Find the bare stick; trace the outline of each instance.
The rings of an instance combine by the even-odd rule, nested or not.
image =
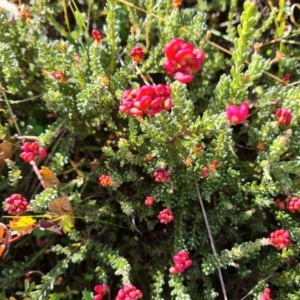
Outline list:
[[[195,183],[197,194],[201,208],[203,215],[205,223],[208,233],[213,253],[216,257],[217,253],[215,247],[214,242],[210,228],[207,217],[205,209],[199,189],[198,185],[195,181]],[[224,282],[222,274],[221,269],[222,268],[218,267],[218,272],[221,285],[223,294],[225,300],[228,300],[227,296]]]

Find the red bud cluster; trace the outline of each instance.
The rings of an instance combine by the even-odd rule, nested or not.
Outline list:
[[[243,122],[247,119],[249,111],[249,106],[248,102],[244,102],[238,107],[234,105],[229,105],[226,109],[226,116],[229,121],[230,122],[235,125]]]
[[[36,142],[30,143],[32,142],[25,142],[21,149],[23,151],[20,155],[21,158],[26,162],[34,161],[39,158],[45,158],[47,155],[47,153],[45,149],[39,146],[40,145]]]
[[[182,38],[176,38],[167,44],[165,48],[165,52],[166,60],[164,64],[165,69],[169,75],[174,76],[175,79],[182,83],[188,83],[192,81],[193,77],[191,73],[199,71],[204,60],[205,56],[203,49],[196,49],[192,43],[186,43]]]
[[[184,270],[192,265],[192,261],[189,257],[189,255],[187,251],[181,250],[173,257],[173,260],[175,264],[175,266],[170,268],[169,271],[171,274],[175,274],[182,273]]]
[[[279,229],[281,230],[276,230],[276,231],[271,233],[270,236],[270,243],[274,245],[275,246],[277,250],[281,250],[291,245],[290,236],[290,235],[288,231],[284,229]]]
[[[271,297],[271,289],[269,288],[265,288],[263,293],[260,297],[260,300],[273,300]]]
[[[287,199],[286,207],[290,212],[294,213],[297,212],[295,211],[300,212],[300,199],[296,197],[292,197],[292,198]]]
[[[159,213],[158,218],[160,221],[160,223],[162,223],[166,224],[170,222],[174,221],[174,217],[172,211],[169,210],[169,209],[165,209],[163,210]]]
[[[64,72],[59,71],[61,72],[52,71],[51,74],[58,82],[63,83],[67,81],[67,79],[63,73]]]
[[[123,93],[122,98],[122,102],[119,109],[126,114],[136,116],[142,116],[146,115],[153,116],[160,112],[163,110],[169,111],[172,107],[171,90],[169,86],[160,84],[156,86],[143,86],[139,89],[127,90]]]
[[[158,168],[154,173],[155,181],[158,182],[169,182],[170,180],[170,176],[168,172],[165,168]]]
[[[101,175],[98,180],[99,180],[100,185],[105,186],[103,187],[110,186],[112,184],[112,180],[110,176],[106,175]]]
[[[22,214],[27,211],[28,203],[26,199],[24,198],[19,194],[12,194],[11,196],[5,199],[6,207],[7,210],[9,214],[14,215],[18,215]]]
[[[100,30],[93,30],[92,32],[92,36],[96,43],[97,46],[104,38],[104,35],[102,34]]]
[[[135,46],[137,47],[134,47],[131,51],[129,55],[132,57],[135,63],[135,64],[139,64],[143,59],[144,57],[144,53],[145,55],[143,48],[139,46]]]
[[[276,112],[276,116],[278,119],[278,124],[281,125],[290,125],[292,119],[292,115],[291,111],[285,108],[278,108]]]
[[[93,297],[93,300],[102,300],[105,295],[106,295],[108,288],[109,287],[105,284],[99,284],[94,287],[94,291],[98,294]]]
[[[150,206],[152,206],[154,201],[154,197],[150,196],[148,196],[145,201],[145,205]]]
[[[132,285],[126,285],[121,289],[120,289],[115,300],[131,300],[142,298],[142,292],[134,286]]]

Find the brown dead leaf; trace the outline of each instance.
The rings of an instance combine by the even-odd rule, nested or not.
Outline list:
[[[10,159],[12,157],[13,145],[8,141],[4,141],[4,142],[0,144],[0,167],[4,165],[5,163],[5,159]]]

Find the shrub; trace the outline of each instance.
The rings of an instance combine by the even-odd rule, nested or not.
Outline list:
[[[203,1],[190,5],[175,1],[89,1],[85,4],[78,4],[74,1],[30,1],[30,6],[19,8],[19,19],[6,21],[11,7],[1,0],[0,7],[9,10],[0,14],[0,68],[1,112],[0,143],[1,189],[4,216],[0,228],[1,300],[13,296],[36,299],[141,299],[267,299],[300,299],[298,252],[300,245],[298,200],[299,196],[300,104],[298,49],[294,40],[298,28],[295,18],[295,7],[281,0],[278,7],[248,0],[241,5],[236,1]],[[7,219],[9,213],[18,215]]]

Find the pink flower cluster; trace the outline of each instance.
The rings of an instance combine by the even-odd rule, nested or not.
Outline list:
[[[104,175],[104,174],[100,176],[98,180],[99,180],[100,185],[104,186],[102,187],[110,186],[112,184],[112,180],[110,176],[106,175]]]
[[[26,212],[28,207],[28,203],[26,199],[24,198],[19,194],[12,194],[11,196],[5,199],[6,207],[7,210],[9,214],[14,215],[18,215],[22,214]]]
[[[51,71],[51,74],[58,82],[63,83],[67,82],[67,79],[62,71],[57,72],[55,71]]]
[[[187,251],[181,250],[173,257],[173,260],[175,264],[176,265],[172,267],[168,270],[171,274],[175,274],[182,273],[184,270],[192,265],[192,261],[189,257],[189,255]]]
[[[25,162],[29,162],[33,160],[35,161],[36,159],[41,158],[45,158],[47,155],[47,153],[45,149],[39,146],[40,145],[36,142],[30,143],[32,142],[25,142],[21,149],[23,151],[20,155],[20,156]]]
[[[143,48],[139,46],[135,46],[137,47],[134,47],[131,51],[129,55],[131,56],[136,64],[139,64],[143,59],[145,54]]]
[[[283,229],[279,229],[281,230],[276,230],[276,231],[271,233],[270,236],[270,243],[275,246],[277,250],[281,250],[291,245],[290,234],[287,230]]]
[[[98,294],[93,297],[93,300],[102,300],[105,295],[106,295],[108,288],[109,287],[105,284],[99,284],[94,287],[94,291]]]
[[[172,211],[168,209],[165,209],[161,211],[160,212],[158,216],[159,221],[160,219],[160,223],[162,223],[166,224],[173,221],[174,219],[174,217]]]
[[[132,300],[142,298],[142,292],[134,286],[132,285],[126,285],[121,289],[120,289],[115,300]]]
[[[296,197],[292,197],[292,198],[287,199],[286,207],[290,212],[294,213],[297,212],[295,211],[300,212],[300,199]]]
[[[154,197],[150,196],[148,196],[145,201],[145,205],[150,206],[152,206],[154,201]]]
[[[292,115],[291,111],[285,108],[278,108],[276,112],[276,116],[278,119],[278,124],[281,125],[290,125],[292,119]]]
[[[104,38],[104,35],[102,34],[100,30],[98,30],[94,29],[96,30],[92,30],[92,36],[96,43],[97,46]]]
[[[160,84],[156,86],[143,86],[139,89],[127,90],[123,93],[122,98],[122,102],[119,109],[126,114],[136,116],[142,116],[146,115],[153,116],[160,112],[163,110],[169,111],[172,107],[171,90],[169,86]]]
[[[167,44],[165,48],[165,52],[166,60],[164,63],[164,67],[168,74],[172,76],[177,80],[182,83],[188,83],[192,81],[193,77],[191,73],[199,71],[203,62],[205,58],[205,52],[201,49],[196,49],[192,43],[186,43],[182,38],[176,38]]]
[[[170,177],[168,171],[164,168],[158,168],[154,173],[155,181],[158,182],[168,182],[170,181]]]
[[[226,116],[229,121],[230,122],[235,125],[243,122],[247,119],[249,112],[249,106],[248,102],[244,102],[238,107],[234,105],[229,105],[226,109]]]
[[[263,293],[260,297],[260,300],[273,300],[271,297],[271,289],[269,288],[265,288]]]

